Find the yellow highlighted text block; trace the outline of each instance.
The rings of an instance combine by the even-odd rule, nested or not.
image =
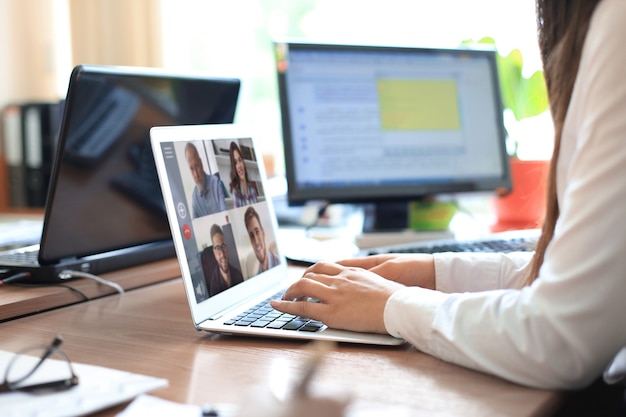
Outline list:
[[[380,103],[382,127],[386,130],[458,130],[460,126],[460,118],[457,97],[456,83],[451,80],[430,80],[426,81],[404,80],[378,80],[378,90]]]

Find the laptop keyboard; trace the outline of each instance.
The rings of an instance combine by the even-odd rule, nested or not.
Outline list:
[[[15,250],[13,251],[0,252],[0,264],[10,264],[33,265],[38,265],[38,258],[39,250]]]
[[[227,325],[251,327],[277,329],[296,331],[315,332],[322,330],[325,326],[323,323],[312,319],[279,312],[271,307],[269,300],[279,298],[283,293],[277,293],[244,312],[224,322]]]

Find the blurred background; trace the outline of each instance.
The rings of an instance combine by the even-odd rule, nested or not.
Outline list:
[[[280,175],[284,173],[277,88],[271,40],[284,38],[341,43],[361,43],[437,47],[457,47],[464,41],[492,37],[501,55],[518,48],[524,55],[524,71],[529,74],[541,68],[536,36],[535,7],[533,0],[437,0],[186,0],[0,0],[0,109],[14,102],[59,100],[64,97],[72,67],[78,64],[101,64],[161,67],[172,70],[198,71],[217,76],[238,77],[243,81],[236,121],[251,127],[271,172]]]

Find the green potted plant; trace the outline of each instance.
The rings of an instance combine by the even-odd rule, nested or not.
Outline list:
[[[545,197],[545,179],[548,171],[549,157],[523,156],[523,152],[528,154],[527,150],[523,149],[525,142],[532,142],[536,135],[529,129],[524,129],[524,125],[536,124],[538,118],[544,120],[549,117],[547,92],[543,72],[538,70],[526,77],[523,72],[524,61],[520,49],[513,49],[507,56],[497,53],[498,70],[503,104],[505,111],[504,117],[507,134],[507,147],[510,157],[510,165],[512,180],[512,190],[504,195],[493,198],[493,205],[497,221],[492,227],[493,231],[498,231],[539,227],[544,215]],[[486,37],[476,43],[491,45],[497,50],[494,39]],[[537,128],[550,136],[551,122]],[[476,44],[472,41],[465,41],[465,45]]]

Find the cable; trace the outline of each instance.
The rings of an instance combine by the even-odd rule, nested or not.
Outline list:
[[[0,279],[0,286],[8,284],[23,286],[52,286],[57,285],[62,286],[80,294],[86,301],[90,298],[81,291],[75,288],[65,284],[31,284],[22,281],[28,280],[31,276],[31,272],[23,271],[4,278]],[[63,270],[58,275],[59,279],[65,280],[73,278],[85,278],[92,279],[104,285],[112,287],[120,294],[124,294],[125,290],[118,284],[95,275],[84,272],[68,270]]]
[[[327,210],[330,205],[331,204],[327,202],[323,202],[321,206],[317,211],[315,219],[308,225],[305,227],[305,231],[308,233],[312,228],[318,225],[320,220],[326,215]]]
[[[30,272],[21,272],[14,274],[5,278],[0,279],[0,286],[5,284],[16,283],[26,279],[30,278],[31,275]]]
[[[94,280],[104,285],[110,286],[115,289],[118,293],[123,294],[125,293],[125,290],[118,284],[112,281],[106,280],[96,275],[84,272],[79,271],[67,270],[63,270],[58,275],[60,279],[65,280],[73,278],[86,278]]]

